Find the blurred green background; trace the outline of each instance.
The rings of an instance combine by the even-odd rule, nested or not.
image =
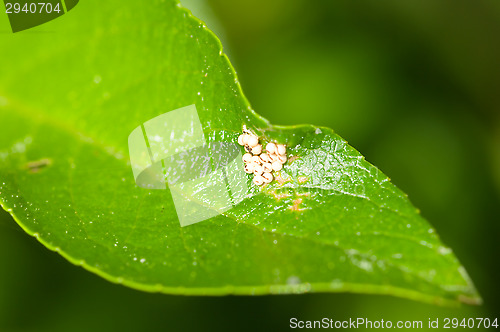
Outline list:
[[[327,1],[283,0],[263,1],[186,0],[182,3],[221,37],[224,47],[237,71],[245,93],[256,111],[277,124],[311,123],[333,128],[393,180],[436,228],[444,243],[450,246],[468,271],[484,300],[484,305],[479,307],[443,308],[390,297],[349,294],[318,294],[247,297],[188,297],[143,293],[110,283],[67,262],[24,233],[4,211],[0,212],[0,331],[131,331],[286,330],[292,316],[306,321],[326,317],[338,319],[365,317],[374,320],[423,320],[448,317],[500,317],[499,259],[500,243],[500,2],[496,0],[454,1]]]

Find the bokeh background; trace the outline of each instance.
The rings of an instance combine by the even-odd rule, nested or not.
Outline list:
[[[242,1],[212,0],[184,0],[183,4],[220,36],[226,51],[237,71],[245,93],[256,111],[277,124],[310,123],[333,128],[393,180],[436,228],[444,243],[450,246],[466,268],[484,299],[484,305],[477,307],[442,308],[387,296],[348,294],[317,294],[246,297],[189,297],[144,293],[113,284],[67,262],[24,233],[6,212],[0,212],[0,331],[154,331],[287,330],[291,316],[307,321],[327,317],[338,319],[365,317],[372,320],[423,320],[448,317],[500,317],[500,276],[500,35],[500,2],[496,0],[315,1],[297,0],[264,0]]]

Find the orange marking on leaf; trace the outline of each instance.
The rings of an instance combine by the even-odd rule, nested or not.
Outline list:
[[[274,198],[278,200],[278,201],[284,198],[290,197],[292,195],[285,193],[279,193],[281,194],[276,193],[275,189],[274,191],[270,191],[269,193],[273,196],[274,196]]]
[[[309,178],[305,176],[299,176],[297,179],[300,184],[302,184],[308,181]]]
[[[299,207],[299,206],[302,202],[303,201],[302,198],[297,198],[299,199],[293,200],[293,206],[288,207],[293,211],[299,211],[304,210]]]
[[[275,176],[275,180],[281,185],[282,185],[286,182],[284,178],[283,180],[283,176],[282,178],[280,173],[276,173]]]

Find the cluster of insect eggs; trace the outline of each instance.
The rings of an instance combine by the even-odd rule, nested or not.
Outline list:
[[[274,178],[272,172],[280,171],[287,159],[286,154],[286,147],[281,144],[276,144],[271,142],[266,145],[264,153],[262,146],[259,142],[259,138],[255,135],[251,133],[244,133],[238,137],[238,143],[243,146],[247,152],[243,155],[242,159],[245,164],[244,171],[249,174],[254,173],[253,183],[259,185],[272,182]]]

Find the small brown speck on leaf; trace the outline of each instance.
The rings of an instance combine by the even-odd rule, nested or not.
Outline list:
[[[25,168],[31,173],[36,173],[40,171],[44,168],[51,165],[52,164],[52,160],[48,158],[44,158],[36,161],[31,161],[26,164]]]
[[[459,295],[458,298],[459,301],[466,304],[471,305],[480,305],[482,304],[482,300],[477,298],[473,298],[468,296],[463,295]]]

